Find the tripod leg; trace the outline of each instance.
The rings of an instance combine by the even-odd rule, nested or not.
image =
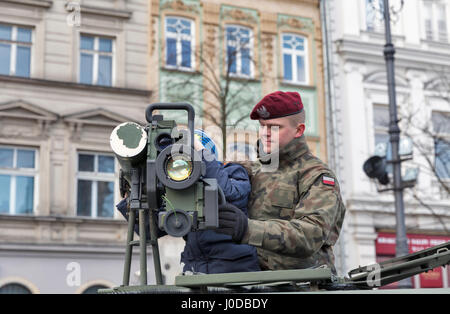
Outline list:
[[[129,214],[127,240],[125,257],[125,261],[123,277],[123,283],[124,287],[129,285],[130,274],[132,255],[132,251],[133,245],[130,243],[132,242],[134,237],[135,215],[135,211],[131,210]]]
[[[145,226],[145,223],[147,216],[148,211],[146,210],[141,209],[140,211],[139,209],[139,224],[140,246],[140,284],[143,285],[147,285],[147,238]]]

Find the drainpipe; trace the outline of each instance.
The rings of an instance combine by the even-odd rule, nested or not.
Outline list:
[[[337,113],[336,108],[334,86],[334,77],[332,65],[332,58],[333,50],[331,34],[328,30],[329,28],[327,0],[320,0],[320,14],[322,31],[323,56],[325,87],[325,98],[326,104],[325,108],[327,128],[327,143],[328,161],[331,169],[335,171],[337,177],[340,178],[340,152],[337,121],[336,115]],[[340,266],[338,271],[343,275],[346,271],[346,253],[344,236],[345,238],[345,220],[341,231],[339,244]]]

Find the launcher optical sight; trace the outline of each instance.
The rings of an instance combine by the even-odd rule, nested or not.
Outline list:
[[[132,122],[126,122],[119,125],[113,130],[110,140],[112,149],[121,165],[120,178],[121,194],[125,193],[127,183],[131,187],[130,202],[130,209],[148,208],[157,214],[158,227],[172,236],[181,237],[191,231],[218,228],[218,202],[223,200],[216,179],[204,178],[205,166],[199,153],[193,149],[195,111],[192,106],[186,103],[158,103],[149,105],[146,111],[146,119],[149,123],[144,127]],[[188,129],[178,129],[175,120],[164,120],[164,116],[152,114],[156,109],[165,110],[180,110],[187,111],[188,117]]]

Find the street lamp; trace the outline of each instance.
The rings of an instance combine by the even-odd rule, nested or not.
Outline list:
[[[393,188],[395,200],[396,222],[396,257],[408,255],[409,253],[406,232],[403,195],[404,184],[402,184],[401,169],[401,161],[399,153],[400,131],[398,123],[396,96],[394,59],[395,49],[392,42],[391,27],[391,21],[389,0],[383,0],[383,14],[385,26],[385,33],[386,43],[384,47],[384,54],[386,63],[387,73],[390,118],[389,131],[392,154],[392,159],[390,162],[393,167]],[[408,279],[399,282],[399,288],[412,288],[411,281]],[[404,0],[401,0],[401,7],[397,10],[393,10],[394,14],[398,14],[404,5]],[[374,8],[373,0],[371,2]]]

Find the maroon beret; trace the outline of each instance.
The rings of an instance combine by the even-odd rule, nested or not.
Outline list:
[[[296,114],[301,112],[303,109],[303,104],[299,92],[284,92],[278,91],[267,95],[257,104],[255,105],[249,117],[253,120],[266,120],[278,118]]]

